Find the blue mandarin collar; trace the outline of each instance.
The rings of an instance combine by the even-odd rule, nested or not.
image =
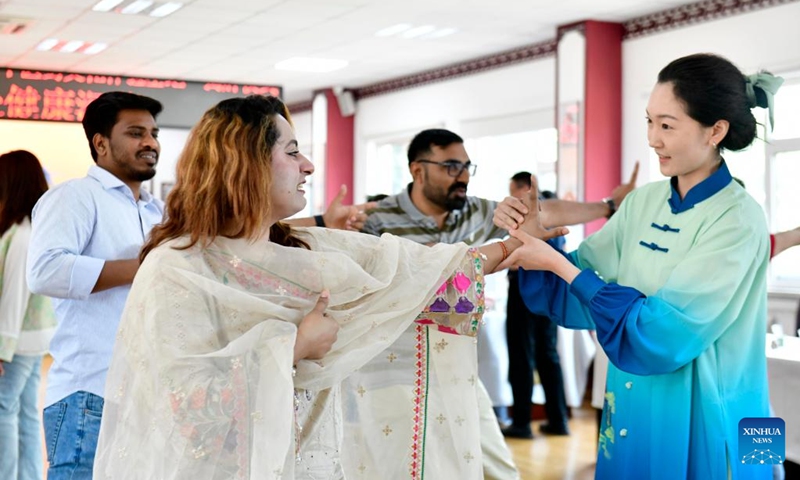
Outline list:
[[[711,197],[720,191],[732,181],[732,177],[726,164],[723,159],[717,171],[701,182],[692,188],[682,201],[677,190],[677,177],[672,177],[670,182],[671,186],[671,195],[668,201],[673,214],[678,214],[691,209],[697,204]]]

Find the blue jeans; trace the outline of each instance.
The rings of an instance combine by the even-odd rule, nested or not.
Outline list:
[[[4,375],[0,377],[0,453],[0,478],[12,480],[42,480],[41,440],[38,410],[38,392],[42,356],[31,356],[15,355],[11,362],[3,362]]]
[[[44,409],[43,414],[47,457],[49,464],[47,480],[92,480],[93,464],[97,445],[104,402],[102,397],[83,391],[79,391]]]

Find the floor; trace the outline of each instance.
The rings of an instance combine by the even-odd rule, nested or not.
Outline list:
[[[539,422],[532,423],[535,438],[531,440],[507,439],[522,480],[590,480],[594,478],[597,440],[596,414],[594,409],[589,408],[572,409],[573,416],[569,423],[571,434],[567,436],[547,436],[538,433]]]

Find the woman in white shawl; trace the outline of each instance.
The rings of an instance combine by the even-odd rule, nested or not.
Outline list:
[[[490,272],[519,244],[514,240],[473,250],[462,244],[427,247],[389,236],[379,237],[318,228],[294,229],[279,221],[300,211],[305,205],[303,186],[314,167],[299,151],[287,108],[273,97],[254,96],[227,100],[208,110],[193,131],[177,165],[177,182],[167,201],[167,220],[151,233],[121,321],[105,394],[106,401],[95,466],[95,478],[168,479],[343,479],[341,461],[342,417],[349,411],[339,392],[342,379],[387,347],[414,320],[454,334],[475,335],[483,310],[483,272]],[[532,232],[544,238],[564,232]]]

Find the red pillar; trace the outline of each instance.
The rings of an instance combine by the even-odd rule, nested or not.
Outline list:
[[[353,204],[354,168],[354,115],[345,116],[341,114],[337,98],[332,89],[326,89],[324,93],[327,100],[327,139],[325,149],[325,188],[326,206],[339,192],[340,187],[343,183],[349,188],[343,203]]]
[[[622,40],[624,29],[621,24],[591,21],[586,21],[585,26],[586,44],[584,150],[584,182],[585,202],[597,201],[608,196],[621,180],[622,144]],[[604,224],[604,220],[598,220],[588,224],[586,228],[586,236],[596,231]]]

